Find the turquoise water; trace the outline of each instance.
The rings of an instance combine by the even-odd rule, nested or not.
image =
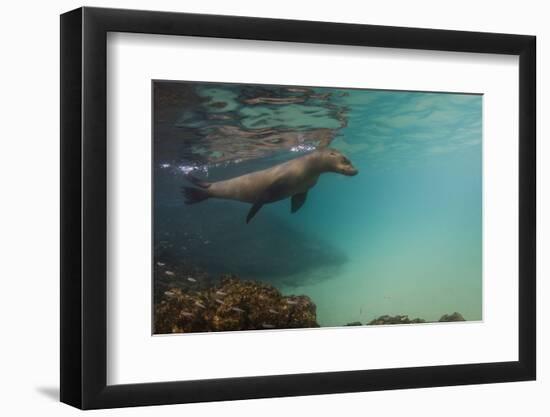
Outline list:
[[[154,141],[155,147],[155,256],[157,260],[191,263],[213,276],[228,272],[250,279],[271,283],[285,294],[307,294],[317,306],[317,320],[321,326],[338,326],[357,321],[364,323],[382,315],[407,315],[433,321],[447,313],[459,312],[468,320],[482,320],[482,95],[366,90],[167,82],[157,86]],[[264,206],[250,224],[243,222],[251,205],[227,200],[210,200],[194,205],[185,205],[179,191],[187,172],[210,181],[225,179],[277,164],[326,146],[340,150],[360,172],[353,178],[327,172],[308,194],[307,202],[297,213],[291,214],[288,199]]]

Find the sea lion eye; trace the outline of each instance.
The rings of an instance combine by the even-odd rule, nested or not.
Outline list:
[[[351,165],[351,164],[350,160],[345,157],[343,157],[342,160],[343,163],[347,165]]]

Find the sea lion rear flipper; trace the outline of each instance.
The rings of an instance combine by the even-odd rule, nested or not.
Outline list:
[[[246,220],[247,225],[250,221],[261,208],[263,206],[263,202],[261,201],[257,201],[259,202],[254,203],[249,212],[246,219]]]
[[[291,213],[295,213],[297,211],[302,207],[306,200],[307,195],[307,191],[305,192],[300,194],[296,194],[291,197]]]
[[[193,204],[198,203],[209,198],[210,196],[207,190],[199,188],[186,187],[182,187],[182,193],[185,198],[185,204]]]
[[[194,186],[199,187],[204,189],[208,189],[211,185],[211,183],[200,179],[194,176],[190,173],[187,173],[185,176],[189,182],[190,181]]]

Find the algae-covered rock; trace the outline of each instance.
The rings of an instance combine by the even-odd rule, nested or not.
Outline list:
[[[462,321],[466,321],[464,317],[459,313],[457,312],[455,312],[451,314],[445,314],[437,321],[442,322],[451,322]]]
[[[397,315],[393,316],[387,315],[383,315],[369,322],[368,325],[376,325],[399,324],[406,324],[423,323],[427,322],[423,319],[419,318],[410,319],[407,315]],[[444,314],[437,322],[444,322],[465,321],[464,317],[458,312],[454,312],[453,314]]]
[[[154,324],[156,334],[173,333],[206,332],[240,330],[304,328],[319,327],[316,318],[316,306],[308,296],[283,296],[277,289],[272,286],[252,281],[241,280],[235,276],[223,276],[218,286],[194,290],[190,289],[172,288],[164,292],[160,301],[155,305]]]
[[[384,315],[370,321],[367,325],[376,325],[399,324],[405,324],[424,323],[426,320],[418,318],[413,319],[409,319],[408,315],[398,315],[394,316]]]

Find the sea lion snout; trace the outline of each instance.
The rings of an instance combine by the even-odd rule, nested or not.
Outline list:
[[[358,170],[353,166],[350,160],[338,151],[329,148],[325,152],[327,162],[329,167],[328,171],[339,173],[346,176],[354,176],[358,174]]]
[[[358,170],[350,163],[348,164],[344,164],[341,166],[340,166],[338,171],[337,172],[346,176],[354,176],[358,174]]]
[[[358,170],[352,166],[351,168],[341,173],[347,176],[354,176],[358,174]]]

